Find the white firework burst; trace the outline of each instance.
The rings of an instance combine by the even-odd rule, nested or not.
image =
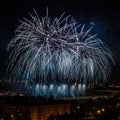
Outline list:
[[[109,76],[111,71],[110,66],[109,60],[113,62],[112,54],[107,45],[103,41],[98,38],[96,34],[91,35],[90,33],[92,28],[85,31],[85,25],[81,25],[79,24],[69,16],[65,17],[63,13],[59,18],[57,17],[52,21],[48,15],[44,17],[40,18],[35,11],[35,16],[31,15],[31,20],[25,18],[21,23],[21,25],[17,28],[14,39],[11,40],[7,48],[10,53],[8,63],[8,70],[10,73],[10,79],[14,79],[16,82],[24,78],[26,79],[26,83],[33,82],[43,84],[43,83],[48,84],[52,82],[54,83],[75,81],[86,84],[103,83],[106,81]]]

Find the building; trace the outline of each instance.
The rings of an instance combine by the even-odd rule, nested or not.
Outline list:
[[[22,99],[22,102],[6,102],[0,104],[0,108],[2,108],[1,111],[2,109],[0,116],[0,120],[47,120],[51,114],[52,115],[56,116],[59,115],[70,114],[70,104],[69,102],[61,101],[56,101],[50,102],[52,101],[44,102],[36,102],[33,100],[30,101],[28,100],[24,102],[23,101]],[[12,100],[15,101],[19,101],[16,99]],[[25,98],[21,98],[23,99]]]

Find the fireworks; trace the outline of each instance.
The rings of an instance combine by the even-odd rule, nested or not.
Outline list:
[[[21,23],[21,25],[17,28],[14,39],[11,40],[7,47],[8,51],[10,51],[10,55],[8,61],[8,70],[10,74],[10,80],[15,80],[13,81],[18,82],[24,78],[28,87],[31,83],[40,84],[52,84],[50,83],[58,84],[63,83],[67,84],[69,83],[76,82],[84,84],[91,84],[91,85],[99,83],[104,83],[109,76],[111,71],[110,66],[109,60],[113,61],[112,54],[107,45],[98,38],[96,34],[90,34],[92,28],[85,30],[85,25],[82,25],[77,22],[70,16],[64,17],[66,15],[62,14],[59,18],[57,16],[53,21],[48,17],[48,13],[45,17],[39,18],[39,17],[35,11],[35,16],[31,15],[31,20],[25,18]]]

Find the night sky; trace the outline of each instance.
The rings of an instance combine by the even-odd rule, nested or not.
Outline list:
[[[120,29],[120,7],[119,3],[115,0],[111,0],[104,2],[96,0],[18,0],[11,2],[12,0],[8,2],[7,0],[4,0],[4,2],[0,3],[0,79],[6,79],[6,68],[5,64],[8,57],[7,50],[6,52],[6,47],[10,40],[14,37],[16,28],[20,25],[20,21],[18,20],[23,20],[24,17],[29,19],[30,18],[29,13],[34,14],[33,8],[37,11],[37,12],[39,16],[44,16],[46,13],[46,7],[48,7],[49,11],[49,16],[54,18],[54,17],[58,16],[59,17],[64,11],[66,14],[66,16],[69,15],[73,16],[79,23],[86,23],[87,26],[94,26],[93,30],[93,34],[97,33],[99,38],[103,40],[110,48],[114,56],[115,64],[115,66],[112,65],[112,72],[110,81],[115,82],[119,82],[120,80]]]

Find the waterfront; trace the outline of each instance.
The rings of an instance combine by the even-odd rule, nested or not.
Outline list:
[[[109,89],[106,90],[96,90],[89,92],[82,96],[69,98],[57,99],[57,100],[52,97],[52,96],[49,98],[44,98],[39,96],[37,97],[31,96],[27,96],[23,94],[14,95],[16,94],[10,95],[1,95],[0,98],[0,120],[67,120],[65,119],[74,120],[86,120],[86,119],[90,120],[91,119],[95,120],[102,119],[102,120],[106,119],[115,120],[119,120],[120,118],[120,90],[118,89]]]

